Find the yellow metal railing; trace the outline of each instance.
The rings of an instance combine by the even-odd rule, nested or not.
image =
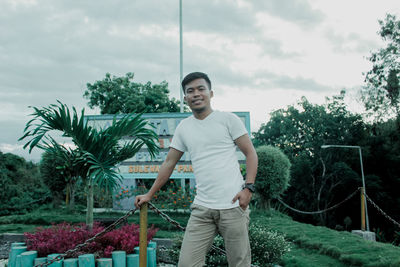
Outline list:
[[[147,221],[148,205],[149,204],[145,203],[140,206],[140,220],[139,249],[139,267],[146,267],[147,265]]]

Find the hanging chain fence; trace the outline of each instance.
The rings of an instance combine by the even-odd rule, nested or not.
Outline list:
[[[367,200],[368,201],[372,204],[374,208],[378,210],[383,216],[394,224],[398,227],[400,228],[400,223],[399,223],[392,218],[387,214],[373,201],[369,197],[366,193],[365,196]]]
[[[290,206],[284,202],[279,198],[277,199],[282,205],[291,210],[298,213],[311,215],[309,214],[318,214],[323,213],[336,208],[352,198],[356,193],[362,189],[362,187],[359,187],[359,188],[342,201],[330,207],[323,210],[314,211],[308,212],[310,211],[302,211],[294,208]],[[398,227],[400,228],[400,223],[399,223],[392,218],[379,207],[364,191],[364,194],[368,202],[370,202],[372,206],[388,220],[390,221]]]
[[[57,261],[59,261],[77,252],[101,236],[113,230],[120,224],[127,221],[127,218],[135,213],[139,209],[135,208],[130,210],[123,216],[118,219],[102,231],[98,233],[84,242],[78,245],[74,248],[67,251],[46,262],[41,264],[35,265],[35,267],[42,267],[47,266]],[[357,192],[361,190],[361,187],[360,187],[343,200],[340,202],[330,207],[323,210],[313,211],[302,211],[294,208],[290,206],[284,202],[279,198],[277,199],[282,205],[291,210],[303,214],[318,214],[323,213],[329,211],[338,207],[352,198]],[[151,210],[172,225],[173,225],[178,229],[184,232],[185,228],[178,222],[159,209],[153,204],[150,201],[148,204]],[[366,199],[386,218],[400,228],[400,224],[384,212],[369,196],[365,194]],[[226,252],[222,249],[214,245],[210,248],[214,250],[220,254],[226,256]],[[250,265],[253,267],[259,267],[254,265]]]
[[[323,210],[313,211],[302,211],[294,208],[290,206],[284,202],[279,198],[277,199],[282,205],[291,210],[302,214],[318,214],[323,213],[329,211],[338,207],[344,203],[352,198],[361,188],[359,188],[352,193],[346,198],[340,202],[330,207]]]
[[[35,267],[42,267],[47,266],[57,261],[59,261],[77,252],[101,236],[114,229],[121,223],[126,221],[129,216],[134,214],[138,210],[135,208],[130,210],[123,216],[118,219],[113,223],[107,227],[102,231],[98,233],[94,236],[86,240],[85,242],[78,245],[74,248],[67,251],[44,263],[33,266]],[[165,213],[160,210],[153,204],[150,201],[148,204],[151,210],[157,214],[169,223],[173,225],[178,229],[185,232],[185,227],[181,226],[179,222],[176,221],[171,218]],[[220,254],[226,256],[226,252],[222,249],[212,244],[211,249],[216,251]],[[256,265],[251,265],[251,267],[259,267]]]

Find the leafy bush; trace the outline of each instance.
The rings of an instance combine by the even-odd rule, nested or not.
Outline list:
[[[206,266],[215,267],[223,267],[228,266],[227,260],[226,256],[222,255],[216,250],[211,249],[207,255],[206,260]],[[219,235],[217,235],[214,240],[214,241],[213,245],[224,250],[225,250],[223,238]]]
[[[284,235],[274,231],[259,223],[251,223],[249,230],[249,235],[252,257],[252,264],[262,267],[267,266],[272,266],[272,264],[278,262],[284,254],[290,250],[290,243],[286,241]],[[223,267],[228,266],[226,257],[215,250],[211,249],[206,257],[206,266],[211,267]],[[172,262],[178,262],[179,254],[183,239],[183,235],[178,235],[175,239],[174,246],[170,249],[168,249],[168,253],[169,257]],[[223,238],[218,235],[214,240],[213,245],[224,250],[225,250]]]
[[[211,249],[207,254],[206,259],[206,266],[209,267],[227,267],[228,265],[226,257],[222,255],[215,250]],[[177,235],[174,239],[173,247],[166,250],[170,262],[173,263],[177,263],[179,259],[180,250],[182,245],[183,237],[183,235]],[[221,236],[217,235],[214,240],[214,241],[213,245],[219,248],[224,249],[224,244],[223,239]]]
[[[252,253],[252,263],[261,266],[269,266],[269,264],[275,263],[280,260],[283,255],[290,250],[290,244],[285,239],[284,235],[277,232],[271,230],[265,226],[259,223],[254,223],[250,225],[250,241]]]
[[[73,225],[66,223],[61,223],[48,228],[38,227],[35,233],[24,233],[28,247],[28,250],[37,250],[39,258],[54,253],[62,253],[74,248],[78,245],[83,243],[90,238],[104,230],[104,228],[98,223],[94,223],[92,231],[88,230],[85,224],[77,224]],[[76,257],[83,254],[92,253],[99,257],[110,257],[112,252],[115,250],[123,250],[129,253],[133,253],[135,247],[139,245],[139,225],[129,224],[109,232],[98,238],[74,254],[70,255],[72,257]],[[153,226],[148,229],[148,241],[152,239],[158,230],[158,229]]]
[[[279,148],[270,146],[261,146],[256,149],[258,157],[259,164],[256,181],[256,192],[260,195],[264,208],[269,208],[269,203],[271,199],[277,197],[286,190],[289,185],[290,175],[290,170],[291,164],[288,158]]]

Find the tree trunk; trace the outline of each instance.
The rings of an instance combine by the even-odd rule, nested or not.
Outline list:
[[[65,201],[66,207],[70,208],[69,207],[70,201],[70,185],[71,184],[67,183],[66,188],[66,196]]]
[[[69,182],[67,185],[67,194],[66,199],[67,209],[69,210],[73,210],[74,208],[75,198],[74,200],[75,194],[74,190],[75,190],[73,182]]]
[[[70,206],[71,210],[73,210],[75,205],[75,183],[73,183],[71,184],[70,197]]]
[[[317,199],[317,209],[320,210],[321,210],[320,206],[321,202],[321,196],[323,189],[326,184],[326,183],[329,178],[330,177],[326,177],[326,167],[324,162],[321,156],[319,158],[322,165],[323,169],[321,176],[321,184],[318,192]],[[326,213],[320,213],[319,215],[322,225],[326,225]]]
[[[87,189],[86,191],[87,195],[87,207],[86,220],[86,224],[91,231],[93,228],[93,191],[93,187],[92,183],[89,178]]]

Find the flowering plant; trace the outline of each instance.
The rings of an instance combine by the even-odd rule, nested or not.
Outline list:
[[[249,231],[249,236],[251,247],[253,263],[259,266],[270,266],[274,263],[278,262],[282,258],[285,253],[289,252],[291,247],[289,242],[286,240],[284,235],[270,229],[265,225],[258,222],[253,222],[255,223],[250,224]]]
[[[76,224],[72,225],[67,223],[56,224],[48,228],[38,227],[34,233],[24,233],[28,247],[28,250],[36,250],[40,258],[55,253],[62,253],[74,248],[78,245],[83,243],[90,238],[104,230],[104,228],[99,223],[95,222],[91,231],[87,228],[85,224]],[[112,252],[115,250],[123,250],[129,253],[133,253],[135,247],[139,245],[139,225],[132,224],[128,224],[109,232],[98,238],[70,256],[72,257],[76,257],[80,255],[90,253],[94,254],[98,257],[110,257]],[[158,229],[153,226],[148,229],[148,242],[152,239],[158,230]]]

